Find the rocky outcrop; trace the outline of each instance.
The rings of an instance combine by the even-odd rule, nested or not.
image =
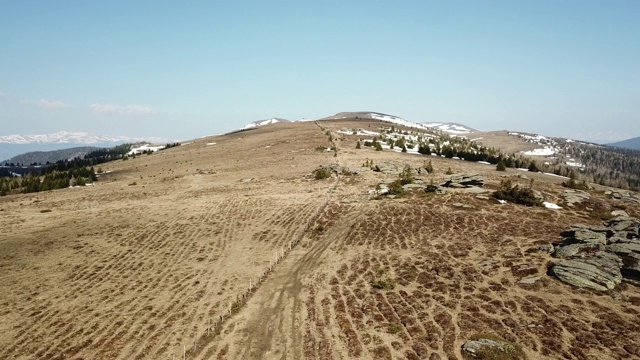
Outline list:
[[[578,224],[572,226],[561,234],[566,238],[554,248],[553,256],[557,259],[552,261],[549,268],[549,274],[555,276],[560,280],[573,286],[601,291],[614,290],[623,280],[636,284],[640,284],[640,238],[639,229],[640,223],[637,219],[625,216],[619,216],[604,223],[604,226],[590,226]]]
[[[443,187],[458,188],[483,187],[485,182],[484,178],[477,174],[453,174],[445,177],[445,182],[439,185]]]
[[[377,172],[380,172],[385,174],[398,175],[403,171],[404,165],[394,162],[388,161],[375,165],[375,166],[373,170]]]
[[[518,347],[505,341],[494,339],[481,338],[465,342],[462,347],[463,353],[469,357],[475,359],[511,359],[515,360],[526,359],[526,357],[522,350]]]
[[[612,196],[610,197],[615,200],[619,200],[629,202],[640,203],[640,196],[634,193],[626,191],[614,191],[610,190],[605,192],[605,196],[606,195]]]
[[[578,204],[586,200],[589,200],[591,196],[588,192],[580,190],[572,189],[568,189],[563,192],[562,196],[564,197],[565,201],[567,204],[567,206],[572,207],[576,204]]]

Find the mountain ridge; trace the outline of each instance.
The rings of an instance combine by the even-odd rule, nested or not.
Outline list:
[[[606,144],[606,146],[616,147],[623,148],[638,150],[640,150],[640,136],[636,137],[617,142],[613,143]]]

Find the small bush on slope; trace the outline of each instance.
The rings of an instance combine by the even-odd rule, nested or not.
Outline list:
[[[500,200],[505,200],[511,202],[528,206],[542,206],[543,204],[542,200],[536,198],[532,189],[528,188],[520,188],[517,184],[513,186],[511,180],[501,180],[500,189],[493,193],[493,197]]]

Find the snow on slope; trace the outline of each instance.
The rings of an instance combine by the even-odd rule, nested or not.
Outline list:
[[[243,129],[248,129],[277,123],[282,122],[289,122],[288,120],[277,118],[270,118],[272,119],[263,120],[259,120],[246,125]]]
[[[367,113],[368,116],[374,119],[392,123],[409,127],[432,130],[437,130],[453,134],[466,134],[476,131],[461,124],[449,123],[442,123],[434,122],[422,123],[418,123],[412,122],[396,116],[383,114],[379,113]]]
[[[366,119],[367,118],[383,121],[398,125],[426,130],[436,130],[456,135],[462,135],[471,133],[476,131],[476,130],[460,124],[452,123],[441,123],[437,122],[431,123],[416,123],[396,116],[374,112],[343,112],[322,119],[318,119],[318,121],[327,120],[343,119],[357,117]],[[243,129],[248,129],[273,124],[280,122],[291,122],[280,118],[272,118],[267,120],[260,120],[246,125]],[[292,122],[313,121],[317,121],[311,119],[301,119]]]
[[[149,152],[155,152],[163,149],[167,146],[161,145],[163,146],[151,146],[150,144],[146,144],[139,147],[131,149],[127,154],[130,155],[136,155],[144,153],[145,151]]]

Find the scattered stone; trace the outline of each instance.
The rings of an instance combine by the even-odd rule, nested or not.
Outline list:
[[[588,226],[580,224],[573,225],[567,230],[561,233],[566,238],[556,246],[553,255],[557,259],[552,262],[549,268],[549,273],[564,282],[579,287],[588,288],[599,291],[614,290],[623,280],[633,284],[640,283],[640,242],[638,230],[640,223],[637,219],[626,216],[619,216],[604,223],[604,226]]]
[[[457,188],[482,187],[483,187],[485,182],[484,178],[483,178],[477,174],[455,174],[451,175],[447,175],[445,178],[445,182],[440,185],[444,187]]]
[[[526,359],[525,355],[521,349],[507,342],[493,339],[480,338],[480,339],[468,341],[463,344],[462,349],[469,357],[480,359],[495,359],[506,358],[516,360]]]
[[[256,179],[249,177],[247,178],[243,178],[242,177],[241,182],[245,183],[250,182]]]
[[[530,264],[521,264],[523,265],[518,265],[514,266],[513,271],[516,275],[525,276],[533,275],[538,273],[538,268]]]
[[[201,175],[217,174],[216,173],[216,171],[212,169],[199,169],[197,173]]]

